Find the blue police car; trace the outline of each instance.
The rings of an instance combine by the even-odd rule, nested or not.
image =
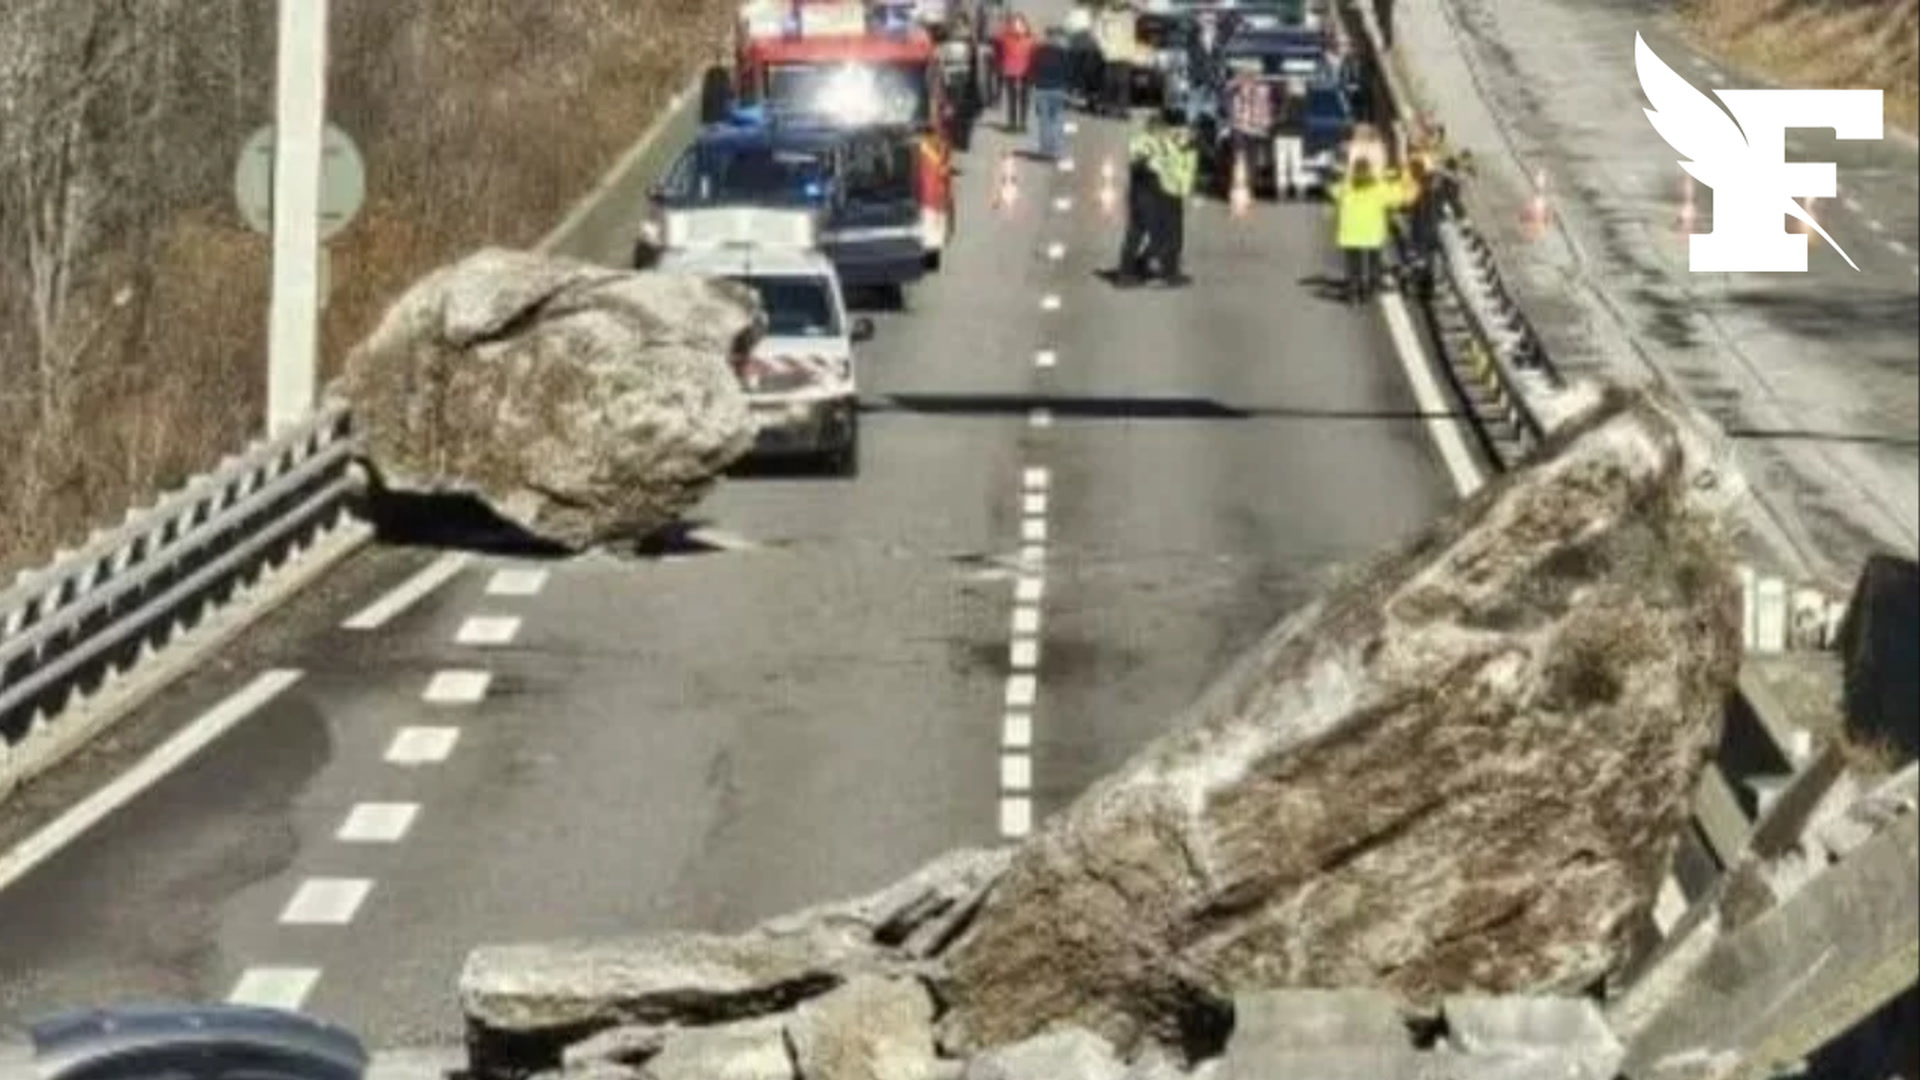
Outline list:
[[[660,252],[674,246],[668,228],[667,211],[735,205],[790,209],[815,208],[820,249],[834,265],[843,287],[899,290],[926,274],[915,180],[915,149],[910,131],[881,128],[850,129],[779,122],[742,109],[728,122],[705,127],[650,193],[651,208],[635,258],[636,267],[651,266]]]

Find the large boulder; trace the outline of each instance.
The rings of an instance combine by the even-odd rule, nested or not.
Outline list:
[[[388,493],[470,495],[533,536],[574,549],[646,536],[682,515],[707,493],[721,471],[751,448],[753,427],[746,401],[729,364],[731,352],[759,331],[759,303],[744,287],[686,276],[634,273],[520,252],[489,248],[423,279],[394,304],[373,334],[350,355],[340,389],[351,404],[377,484]]]
[[[1230,995],[1261,987],[1376,986],[1425,1004],[1452,992],[1556,992],[1589,986],[1622,962],[1668,864],[1740,662],[1739,591],[1726,527],[1743,486],[1712,426],[1661,394],[1612,388],[1547,442],[1532,465],[1495,482],[1403,549],[1382,558],[1268,634],[1166,734],[1056,817],[1022,849],[946,960],[942,1045],[959,1053],[1019,1041],[1063,1023],[1095,1030],[1127,1053],[1144,1038],[1193,1047],[1222,1037]]]
[[[875,893],[784,915],[735,936],[675,933],[618,940],[481,947],[471,951],[458,981],[468,1029],[469,1064],[477,1078],[514,1078],[566,1063],[612,1062],[632,1066],[649,1060],[683,1029],[769,1017],[872,974],[916,978],[930,973],[941,949],[966,925],[1012,857],[1004,849],[959,849]],[[896,1017],[914,1012],[918,983],[882,993],[867,983],[865,989],[813,1017],[821,1025],[842,1014],[848,1003],[879,994]],[[892,1057],[913,1024],[893,1023],[881,1051]],[[818,1029],[816,1047],[830,1055],[825,1043],[851,1035]],[[925,1023],[933,1022],[929,1001]]]

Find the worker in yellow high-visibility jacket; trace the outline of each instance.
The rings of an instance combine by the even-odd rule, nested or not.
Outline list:
[[[1383,251],[1390,236],[1392,212],[1412,204],[1418,193],[1417,183],[1391,168],[1377,173],[1371,160],[1363,156],[1354,161],[1351,173],[1333,185],[1329,193],[1335,205],[1336,243],[1343,253],[1346,267],[1346,298],[1350,304],[1369,301],[1377,288]]]

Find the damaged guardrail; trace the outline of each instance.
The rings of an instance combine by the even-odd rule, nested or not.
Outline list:
[[[257,443],[146,507],[131,511],[120,526],[96,531],[80,548],[60,553],[48,566],[23,572],[0,597],[0,795],[63,758],[91,733],[91,725],[55,721],[111,687],[199,624],[223,602],[260,584],[347,523],[353,443],[348,414],[336,405],[283,436]]]

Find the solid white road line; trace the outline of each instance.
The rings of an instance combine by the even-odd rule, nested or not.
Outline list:
[[[1002,837],[1010,839],[1019,839],[1030,835],[1032,827],[1032,804],[1030,798],[1020,797],[1007,797],[1000,800],[1000,828]]]
[[[1012,641],[1010,648],[1010,667],[1017,672],[1031,672],[1037,668],[1038,660],[1038,640],[1031,638],[1021,638]]]
[[[1007,709],[1030,709],[1034,703],[1037,695],[1037,678],[1030,674],[1017,674],[1008,677],[1005,697]]]
[[[1003,726],[1003,746],[1009,749],[1026,749],[1032,746],[1032,719],[1029,713],[1006,713]]]
[[[367,879],[313,878],[302,883],[281,913],[279,921],[284,924],[303,925],[344,925],[350,922],[372,888],[373,882]]]
[[[408,766],[443,762],[450,756],[459,738],[460,729],[452,727],[404,727],[397,732],[386,753],[385,760],[392,764]]]
[[[498,570],[492,576],[486,590],[488,595],[497,596],[526,597],[536,595],[545,587],[549,575],[546,569],[511,568]]]
[[[396,843],[402,840],[413,825],[420,808],[417,803],[361,803],[353,807],[335,835],[337,840],[348,843]]]
[[[229,1004],[281,1009],[288,1011],[299,1011],[321,976],[321,970],[314,968],[282,967],[258,967],[245,970],[226,999]]]
[[[208,746],[299,680],[303,673],[296,670],[273,670],[264,672],[240,690],[209,709],[121,775],[0,856],[0,892],[5,889]]]
[[[1482,486],[1484,478],[1460,428],[1460,422],[1447,415],[1451,411],[1435,380],[1425,352],[1415,332],[1403,299],[1398,294],[1385,294],[1380,299],[1390,334],[1408,379],[1418,408],[1425,417],[1425,425],[1459,494],[1465,498]]]
[[[1032,758],[1024,753],[1013,754],[1002,754],[1000,770],[1002,791],[1010,792],[1029,792],[1032,787]]]
[[[1039,350],[1035,356],[1035,366],[1041,368],[1054,368],[1057,363],[1057,353],[1053,350]]]
[[[1025,516],[1040,516],[1047,513],[1048,495],[1044,492],[1031,492],[1023,495],[1023,512]]]
[[[1048,428],[1052,426],[1053,420],[1053,415],[1050,409],[1043,407],[1031,409],[1029,416],[1029,423],[1032,428]]]
[[[477,670],[444,670],[434,674],[422,695],[423,699],[431,704],[454,705],[474,704],[484,699],[492,678],[489,672]]]
[[[1039,608],[1031,606],[1021,606],[1014,609],[1012,617],[1012,631],[1015,636],[1038,636],[1041,620]]]
[[[1023,486],[1025,490],[1034,491],[1044,491],[1050,486],[1050,471],[1044,467],[1031,467],[1023,470]]]
[[[1033,605],[1039,603],[1042,597],[1044,589],[1044,583],[1041,578],[1033,576],[1022,576],[1016,583],[1015,597],[1016,603],[1023,605]]]
[[[521,618],[513,616],[474,616],[465,620],[457,632],[456,642],[460,644],[488,647],[503,646],[512,643],[521,628]]]
[[[462,572],[472,561],[468,553],[451,553],[442,556],[375,602],[342,623],[344,629],[362,631],[377,629]]]
[[[1025,518],[1022,523],[1022,541],[1029,543],[1035,543],[1044,542],[1047,538],[1047,521],[1043,518]]]

